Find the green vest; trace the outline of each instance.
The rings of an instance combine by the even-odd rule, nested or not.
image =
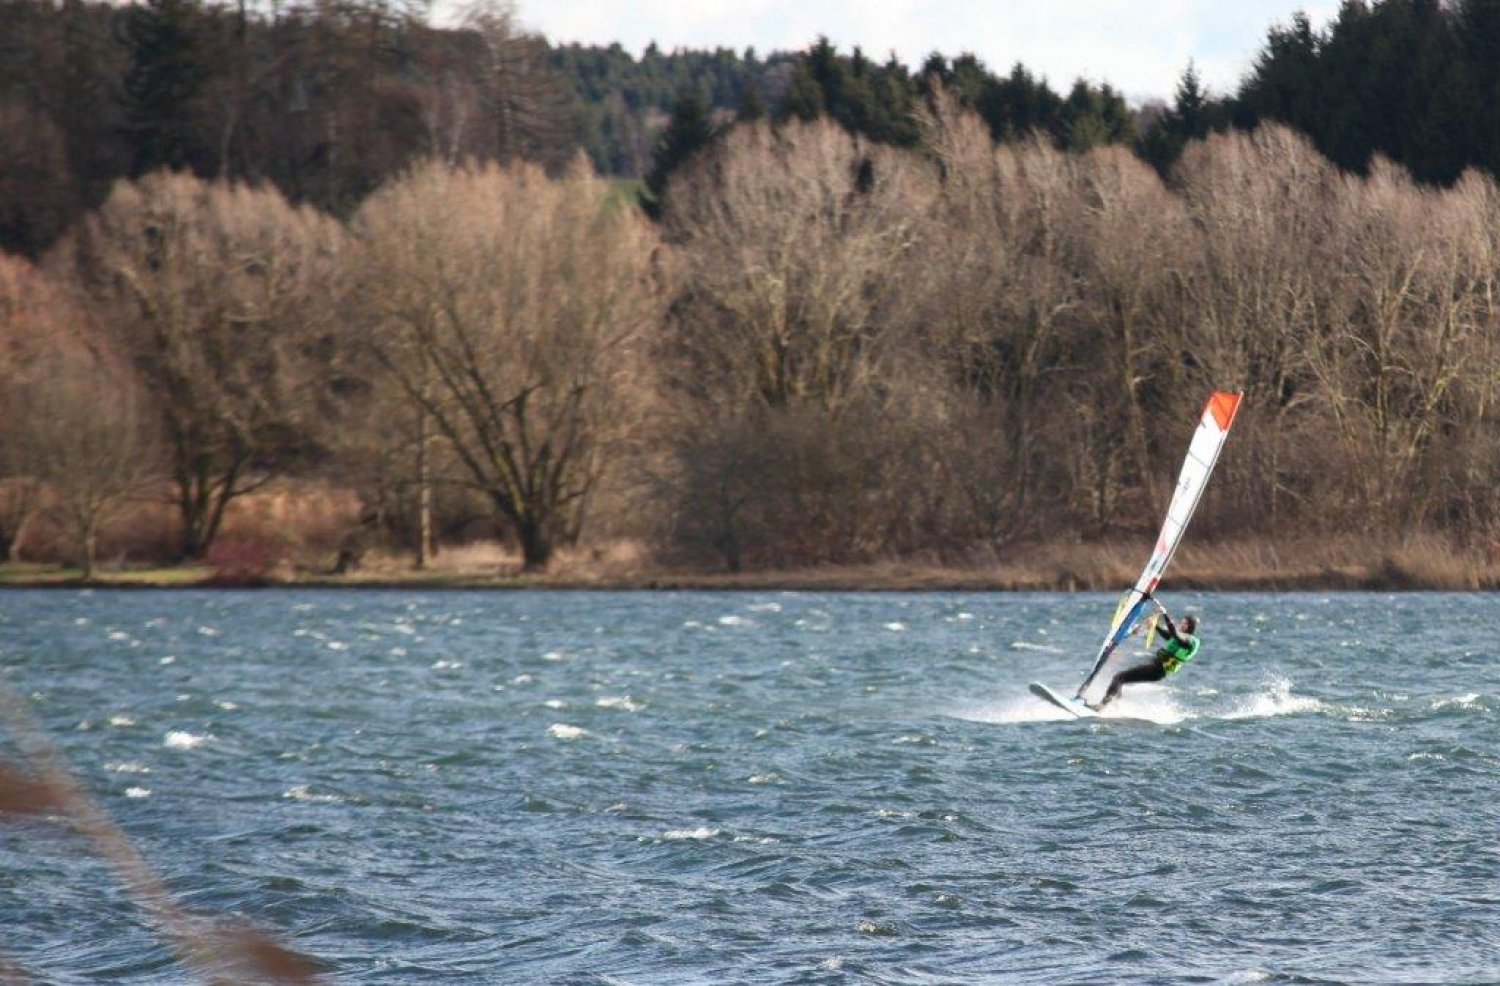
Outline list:
[[[1164,641],[1163,646],[1159,652],[1166,673],[1170,675],[1178,671],[1195,657],[1201,647],[1201,640],[1195,635],[1188,635],[1189,644],[1184,644],[1174,636],[1168,636]]]

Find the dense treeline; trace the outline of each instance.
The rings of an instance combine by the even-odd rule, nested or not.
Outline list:
[[[1377,154],[1405,165],[1419,180],[1447,185],[1472,166],[1500,176],[1500,5],[1491,0],[1346,0],[1327,30],[1319,32],[1300,14],[1288,26],[1272,30],[1254,69],[1238,93],[1237,111],[1243,122],[1274,119],[1309,134],[1317,147],[1343,168],[1363,173]]]
[[[384,538],[429,558],[435,542],[497,533],[535,570],[563,547],[632,538],[663,561],[734,570],[905,557],[967,559],[1029,541],[1105,536],[1150,525],[1173,477],[1181,434],[1210,387],[1245,388],[1250,403],[1198,527],[1224,536],[1264,529],[1336,532],[1349,518],[1493,546],[1500,523],[1489,490],[1500,462],[1494,414],[1500,195],[1483,170],[1482,115],[1445,171],[1411,174],[1378,151],[1410,157],[1462,128],[1410,125],[1427,137],[1387,147],[1372,121],[1329,153],[1330,134],[1231,125],[1293,113],[1358,38],[1387,51],[1400,24],[1479,49],[1480,4],[1350,3],[1326,34],[1278,28],[1239,99],[1212,99],[1189,68],[1170,106],[1142,123],[1106,85],[1057,94],[1021,68],[997,78],[973,58],[930,58],[918,74],[819,42],[801,56],[673,55],[559,48],[517,29],[505,5],[466,7],[461,28],[435,30],[414,9],[328,4],[256,15],[188,0],[153,0],[128,8],[2,0],[8,31],[0,44],[0,308],[0,555],[74,557],[88,567],[143,497],[171,505],[171,528],[128,551],[187,559],[211,556],[236,502],[285,477],[320,477],[358,495],[360,519],[315,545],[354,565],[364,544]],[[643,208],[579,154],[569,71],[626,117],[671,108],[652,144]],[[605,174],[642,167],[640,156],[606,160]],[[651,83],[625,96],[635,68]]]
[[[537,570],[561,547],[630,538],[652,545],[660,561],[731,570],[911,557],[969,560],[1030,540],[1146,532],[1171,488],[1182,440],[1210,387],[1244,388],[1248,405],[1195,527],[1204,536],[1346,528],[1426,530],[1489,544],[1500,521],[1491,491],[1500,469],[1495,326],[1500,323],[1500,188],[1477,172],[1438,192],[1377,159],[1362,177],[1339,172],[1305,140],[1278,126],[1216,135],[1187,149],[1166,180],[1121,146],[1069,154],[1045,139],[997,145],[985,120],[940,94],[911,149],[870,141],[825,120],[736,126],[671,180],[656,224],[580,163],[552,175],[536,165],[423,162],[379,189],[345,223],[261,188],[158,171],[121,185],[37,265],[11,256],[0,267],[7,428],[0,432],[0,529],[11,552],[41,551],[40,519],[84,561],[130,498],[172,490],[180,555],[208,553],[227,505],[274,476],[321,475],[357,489],[371,516],[414,546],[428,504],[440,538],[482,515]]]
[[[270,182],[289,198],[347,217],[370,192],[418,158],[536,161],[557,170],[581,147],[601,174],[631,178],[667,173],[659,160],[660,133],[673,110],[694,109],[702,116],[703,140],[729,119],[829,117],[870,138],[910,147],[918,140],[912,112],[941,83],[982,114],[998,137],[1044,132],[1075,150],[1134,137],[1135,118],[1117,92],[1080,82],[1063,98],[1018,65],[1007,78],[996,77],[970,55],[950,62],[936,55],[917,73],[893,59],[876,65],[857,50],[843,55],[824,39],[801,53],[663,52],[652,46],[637,59],[619,47],[552,46],[521,28],[507,0],[470,0],[453,27],[432,26],[422,6],[363,0],[255,8],[194,0],[146,0],[124,7],[82,0],[0,0],[0,248],[36,256],[106,195],[111,181],[166,167],[212,178]]]
[[[35,256],[108,194],[112,181],[167,168],[210,178],[272,183],[287,197],[347,217],[369,193],[419,158],[502,160],[522,158],[561,168],[577,150],[570,85],[551,68],[546,41],[516,29],[508,4],[480,0],[463,7],[460,28],[430,27],[418,11],[375,0],[275,6],[264,12],[194,0],[149,0],[123,7],[80,0],[0,0],[0,248]]]

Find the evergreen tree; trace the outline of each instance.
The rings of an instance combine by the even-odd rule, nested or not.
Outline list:
[[[1313,31],[1310,20],[1304,12],[1294,15],[1290,27],[1272,27],[1250,74],[1239,91],[1238,101],[1247,124],[1252,125],[1262,119],[1273,119],[1309,133],[1316,124],[1322,107],[1322,37]]]
[[[200,8],[196,0],[142,0],[124,13],[124,31],[132,62],[124,80],[127,124],[133,138],[133,176],[159,168],[185,169],[196,163],[198,143],[193,127],[195,103],[209,74],[199,55]]]
[[[1173,104],[1156,118],[1137,143],[1137,152],[1165,178],[1189,141],[1204,139],[1210,132],[1225,130],[1233,118],[1233,110],[1228,101],[1214,99],[1203,86],[1195,64],[1190,61],[1177,86]]]
[[[759,87],[753,82],[745,87],[744,92],[736,112],[736,123],[753,123],[765,118],[767,114],[766,108],[760,94]]]
[[[660,216],[670,178],[673,173],[712,141],[715,135],[707,102],[696,90],[689,88],[679,92],[671,117],[656,146],[652,169],[645,179],[647,211],[654,217]]]
[[[794,69],[777,115],[778,119],[794,118],[805,121],[811,121],[820,117],[824,110],[823,90],[813,77],[809,65],[804,61],[798,63]]]
[[[1460,39],[1472,106],[1466,108],[1467,125],[1472,141],[1472,162],[1494,174],[1500,174],[1500,112],[1495,112],[1500,105],[1500,3],[1495,0],[1459,0],[1455,7],[1456,29]]]
[[[1200,139],[1208,133],[1208,100],[1195,65],[1191,59],[1177,86],[1172,117],[1175,131],[1185,139]]]

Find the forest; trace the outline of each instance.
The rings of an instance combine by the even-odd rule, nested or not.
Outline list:
[[[757,573],[915,558],[938,565],[982,565],[1034,546],[1149,539],[1174,479],[1184,437],[1210,388],[1244,389],[1248,400],[1194,529],[1204,541],[1432,543],[1491,563],[1500,539],[1496,502],[1500,207],[1488,112],[1453,123],[1494,88],[1490,3],[1349,2],[1324,33],[1297,16],[1273,32],[1238,94],[1206,94],[1189,66],[1171,105],[1132,109],[1109,86],[1080,82],[1064,97],[1019,66],[999,77],[969,56],[932,58],[917,72],[818,41],[802,54],[769,56],[557,48],[519,29],[509,6],[468,7],[461,28],[432,28],[419,11],[376,5],[246,10],[173,0],[124,7],[0,0],[0,144],[0,554],[11,561],[125,565],[204,560],[223,569],[266,570],[284,559],[349,571],[378,547],[422,565],[473,540],[500,539],[525,573],[632,544],[650,568]],[[243,508],[273,493],[292,504],[251,524]]]

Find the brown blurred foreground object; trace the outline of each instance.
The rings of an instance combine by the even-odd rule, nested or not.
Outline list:
[[[0,763],[0,819],[13,822],[21,817],[46,817],[68,824],[89,841],[97,855],[111,867],[136,905],[145,913],[149,925],[171,946],[180,962],[205,981],[217,984],[250,983],[312,984],[322,982],[317,963],[276,943],[268,934],[232,921],[191,914],[180,909],[151,866],[74,775],[58,749],[45,736],[19,696],[4,682],[0,682],[0,713],[19,750],[21,764]],[[0,955],[0,986],[31,981],[20,967]]]

